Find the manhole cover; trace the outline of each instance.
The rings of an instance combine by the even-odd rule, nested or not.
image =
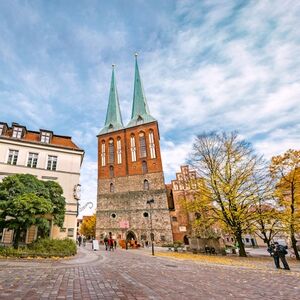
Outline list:
[[[166,267],[170,267],[177,268],[177,266],[175,265],[165,265]]]

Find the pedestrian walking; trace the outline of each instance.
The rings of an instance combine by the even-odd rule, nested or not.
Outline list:
[[[280,269],[280,266],[279,255],[274,244],[275,243],[271,243],[267,250],[273,258],[274,260],[275,267],[278,269]]]
[[[108,247],[109,251],[113,251],[114,249],[113,244],[113,240],[114,239],[110,238],[108,240]]]
[[[82,237],[83,236],[79,235],[78,240],[79,248],[81,245],[82,241]]]
[[[107,252],[108,248],[108,238],[106,237],[104,239],[105,249]]]
[[[115,240],[113,241],[114,247],[115,251],[117,246],[117,241]]]
[[[83,237],[83,245],[85,248],[86,244],[86,237]]]
[[[277,242],[273,243],[275,244],[275,250],[276,250],[281,261],[283,265],[285,270],[290,270],[290,268],[287,262],[285,257],[288,253],[285,246],[281,245]]]

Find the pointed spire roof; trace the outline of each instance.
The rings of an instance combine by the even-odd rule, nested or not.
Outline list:
[[[101,129],[100,134],[103,134],[109,132],[118,130],[124,128],[122,120],[117,89],[116,84],[114,65],[112,65],[112,73],[110,89],[108,106],[107,111],[105,123],[105,126]]]
[[[127,127],[131,127],[137,125],[151,122],[156,121],[150,114],[150,113],[147,102],[144,92],[142,82],[140,76],[137,59],[137,54],[135,54],[135,70],[134,87],[133,102],[131,119]]]

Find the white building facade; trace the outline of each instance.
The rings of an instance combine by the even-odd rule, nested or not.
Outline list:
[[[71,137],[56,135],[52,131],[40,129],[40,131],[33,131],[27,130],[25,126],[15,123],[10,127],[5,123],[0,122],[0,181],[6,176],[23,173],[35,175],[39,180],[50,180],[58,182],[63,189],[63,194],[66,200],[66,211],[63,229],[56,226],[51,226],[50,236],[53,238],[63,238],[67,237],[76,239],[77,218],[80,184],[80,170],[84,155],[84,151],[74,144]],[[0,229],[0,242],[5,243],[9,243],[13,233],[7,231],[7,229]],[[24,241],[26,244],[36,238],[37,230],[33,228],[27,231]]]

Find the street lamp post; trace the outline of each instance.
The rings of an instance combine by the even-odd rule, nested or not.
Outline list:
[[[152,224],[152,204],[154,203],[154,199],[151,199],[146,202],[148,205],[149,203],[150,208],[149,212],[150,220],[150,230],[151,242],[152,254],[154,257],[154,236]]]

